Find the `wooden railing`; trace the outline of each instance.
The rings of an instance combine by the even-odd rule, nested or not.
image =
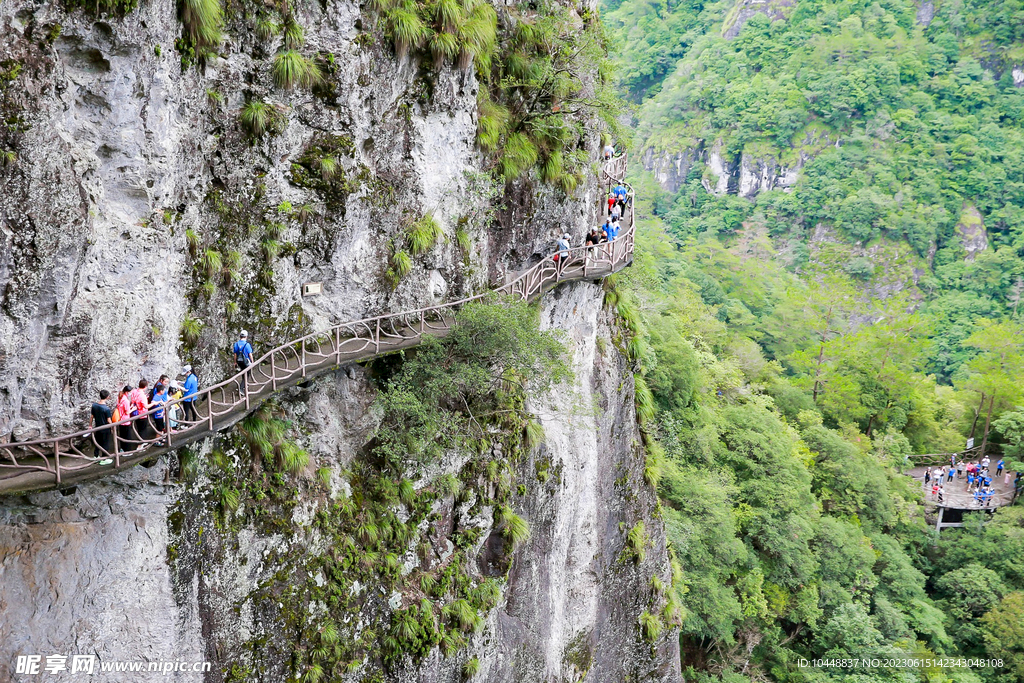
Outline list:
[[[192,400],[196,417],[185,420],[185,398],[172,400],[163,405],[163,430],[156,430],[152,410],[110,425],[32,441],[0,444],[0,494],[66,486],[100,477],[205,437],[231,426],[280,389],[297,384],[342,364],[371,359],[382,354],[416,346],[425,334],[443,336],[453,325],[458,308],[492,295],[488,292],[449,303],[346,323],[287,342],[263,354],[244,370],[198,393]],[[562,252],[557,262],[550,255],[493,292],[531,301],[561,282],[601,278],[628,266],[634,258],[633,189],[623,180],[628,163],[624,154],[603,164],[600,181],[606,189],[621,183],[628,189],[629,196],[621,235],[611,242]],[[177,406],[178,417],[172,429],[171,408]]]

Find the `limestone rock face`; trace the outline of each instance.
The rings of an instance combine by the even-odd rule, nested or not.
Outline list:
[[[643,481],[644,458],[634,415],[632,381],[622,356],[614,348],[599,285],[579,283],[553,290],[542,302],[542,326],[564,333],[575,379],[551,395],[532,398],[530,408],[540,416],[546,440],[519,465],[518,479],[526,485],[521,513],[531,524],[531,539],[514,557],[502,603],[489,615],[484,630],[470,639],[468,654],[480,660],[479,680],[490,682],[588,680],[611,683],[625,680],[678,681],[678,640],[671,628],[652,646],[641,641],[637,620],[642,611],[652,611],[650,577],[671,582],[662,523],[655,518],[656,495]],[[214,482],[197,481],[189,487],[174,483],[163,461],[67,492],[50,492],[4,501],[0,509],[0,605],[5,613],[0,650],[0,668],[22,653],[96,654],[98,661],[211,661],[215,675],[211,678],[187,672],[173,674],[168,681],[221,681],[228,662],[250,662],[253,681],[279,681],[290,675],[290,659],[249,660],[243,645],[257,638],[286,647],[281,616],[258,611],[248,597],[280,568],[267,558],[296,547],[325,550],[308,525],[313,509],[300,502],[292,516],[296,536],[289,539],[248,526],[238,529],[235,544],[225,547],[209,511],[199,506],[198,495]],[[354,366],[320,379],[307,389],[293,388],[282,400],[303,425],[314,426],[306,447],[320,464],[343,468],[373,431],[372,390],[362,369]],[[458,663],[433,654],[417,666],[407,665],[387,680],[459,682]],[[641,520],[648,528],[650,551],[640,564],[623,558],[627,531]],[[137,681],[137,674],[108,675],[103,681]],[[551,474],[543,479],[535,474],[542,468]],[[347,496],[342,484],[332,495]]]
[[[569,231],[577,241],[596,219],[597,183],[586,182],[572,197],[525,182],[506,189],[490,187],[475,141],[478,86],[472,73],[443,68],[425,95],[422,65],[364,39],[359,3],[337,0],[295,6],[309,54],[331,54],[338,67],[326,92],[274,88],[268,65],[277,45],[262,45],[236,30],[206,66],[181,68],[175,3],[144,2],[122,19],[64,12],[58,4],[14,0],[0,4],[0,64],[21,64],[16,89],[0,91],[0,108],[25,122],[10,140],[18,160],[0,166],[0,432],[16,440],[82,428],[97,390],[177,372],[184,360],[197,367],[204,386],[218,381],[231,367],[224,351],[240,326],[254,332],[257,354],[300,330],[457,299],[503,279],[551,251],[556,236]],[[12,669],[18,655],[95,654],[98,662],[210,661],[211,673],[176,672],[160,679],[179,683],[250,680],[277,683],[291,676],[292,622],[321,615],[322,606],[310,605],[310,614],[285,615],[249,597],[276,577],[278,554],[327,551],[311,525],[317,501],[297,494],[286,535],[251,523],[225,532],[209,502],[216,480],[179,478],[180,461],[172,457],[70,490],[0,499],[0,680],[21,680]],[[394,681],[461,681],[461,663],[470,653],[481,661],[477,681],[678,680],[677,631],[668,627],[654,645],[641,640],[637,618],[653,606],[650,577],[670,578],[655,494],[644,482],[630,371],[614,344],[599,285],[580,283],[552,291],[541,304],[544,326],[564,331],[571,348],[574,383],[554,396],[531,398],[547,439],[518,465],[523,516],[531,522],[532,538],[515,556],[501,600],[458,660],[434,654],[388,673]],[[301,432],[301,445],[324,471],[332,501],[352,494],[343,473],[374,433],[373,386],[362,367],[351,366],[280,395],[279,404]],[[388,276],[390,251],[403,246],[408,225],[430,213],[449,238],[413,260],[412,272],[396,284]],[[269,103],[282,118],[277,134],[252,139],[238,122],[241,108],[253,99]],[[625,533],[643,520],[650,544],[643,562],[623,561]],[[437,510],[438,515],[488,530],[491,512],[461,509]],[[335,156],[343,182],[325,183],[314,154]],[[486,209],[494,192],[506,192],[511,201],[492,223]],[[136,672],[97,676],[102,683],[142,680]],[[302,298],[305,282],[323,283],[322,296]],[[453,237],[461,225],[471,238],[467,255]],[[400,606],[408,596],[385,595],[379,609]],[[209,249],[224,258],[220,269],[203,265]],[[195,340],[183,341],[184,321],[199,324]],[[400,561],[410,571],[418,560],[411,554]],[[200,459],[212,456],[209,442],[198,450]],[[79,680],[66,672],[47,680]]]
[[[966,254],[965,261],[973,261],[980,252],[985,251],[988,247],[988,239],[982,216],[976,207],[972,205],[964,207],[956,227]]]

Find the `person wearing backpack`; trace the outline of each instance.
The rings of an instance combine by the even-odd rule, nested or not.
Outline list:
[[[236,368],[241,371],[245,370],[253,363],[253,349],[247,338],[248,334],[246,330],[242,330],[237,341],[233,344],[232,351],[235,357]],[[239,387],[239,394],[244,395],[247,391],[247,377],[243,374]]]
[[[113,420],[113,410],[105,403],[110,395],[108,390],[100,390],[99,395],[99,401],[92,404],[91,408],[90,427],[99,429],[94,433],[97,457],[105,456],[113,453],[113,442],[110,424]]]

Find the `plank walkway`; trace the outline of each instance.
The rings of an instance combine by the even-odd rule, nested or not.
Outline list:
[[[425,335],[444,337],[452,327],[459,307],[492,295],[488,292],[446,304],[346,323],[286,343],[265,353],[244,371],[200,392],[195,402],[199,420],[178,420],[178,429],[157,433],[147,413],[119,423],[118,429],[93,429],[26,442],[0,444],[0,495],[68,487],[107,476],[208,437],[231,427],[276,393],[346,365],[417,346]],[[611,243],[573,249],[558,263],[549,255],[493,292],[532,301],[563,282],[601,279],[632,264],[634,245],[633,191],[624,180],[628,162],[624,154],[604,164],[600,179],[603,190],[621,182],[631,193],[620,236]],[[239,391],[243,381],[249,390]],[[180,398],[167,406],[183,402]]]

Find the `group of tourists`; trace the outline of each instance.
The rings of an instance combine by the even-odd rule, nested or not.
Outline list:
[[[621,220],[630,198],[627,188],[620,183],[609,192],[607,200],[607,216],[603,224],[590,230],[584,240],[584,246],[588,247],[614,241],[621,230]],[[565,233],[556,242],[555,254],[552,258],[556,264],[567,262],[571,248],[571,237],[570,233]],[[610,147],[605,147],[606,155]]]
[[[119,391],[115,401],[110,405],[110,392],[105,389],[99,391],[99,400],[92,404],[90,412],[90,427],[97,428],[94,435],[98,456],[136,450],[144,442],[156,439],[160,442],[160,436],[192,425],[199,421],[196,405],[199,391],[199,380],[191,365],[186,363],[179,374],[184,378],[180,383],[164,373],[152,387],[144,377],[135,388],[126,383]],[[253,364],[253,349],[246,330],[242,330],[232,348],[236,369],[243,370]],[[238,386],[240,395],[244,395],[247,389],[244,375]],[[117,437],[116,448],[114,441],[115,432]]]
[[[98,453],[110,454],[135,450],[142,442],[177,429],[181,421],[195,422],[199,420],[195,407],[199,384],[198,378],[190,365],[185,365],[180,373],[185,377],[183,383],[174,382],[166,375],[161,375],[151,388],[147,379],[140,379],[136,387],[126,384],[119,391],[112,408],[109,404],[110,392],[106,389],[99,391],[99,400],[91,405],[90,427],[99,428],[94,434]],[[117,447],[114,446],[114,427],[116,425]],[[183,399],[178,403],[168,406],[167,404],[178,399]],[[141,415],[149,418],[144,420],[135,419]]]
[[[1006,470],[1004,475],[1004,461],[1001,457],[995,464],[995,476],[990,471],[991,459],[986,456],[977,462],[967,462],[952,454],[950,464],[933,470],[925,469],[924,482],[926,492],[930,488],[929,495],[939,503],[945,502],[946,486],[952,483],[955,477],[958,481],[966,479],[965,493],[972,494],[973,504],[978,507],[989,507],[996,492],[993,487],[993,479],[1002,475],[1006,486],[1010,486],[1012,473]]]

